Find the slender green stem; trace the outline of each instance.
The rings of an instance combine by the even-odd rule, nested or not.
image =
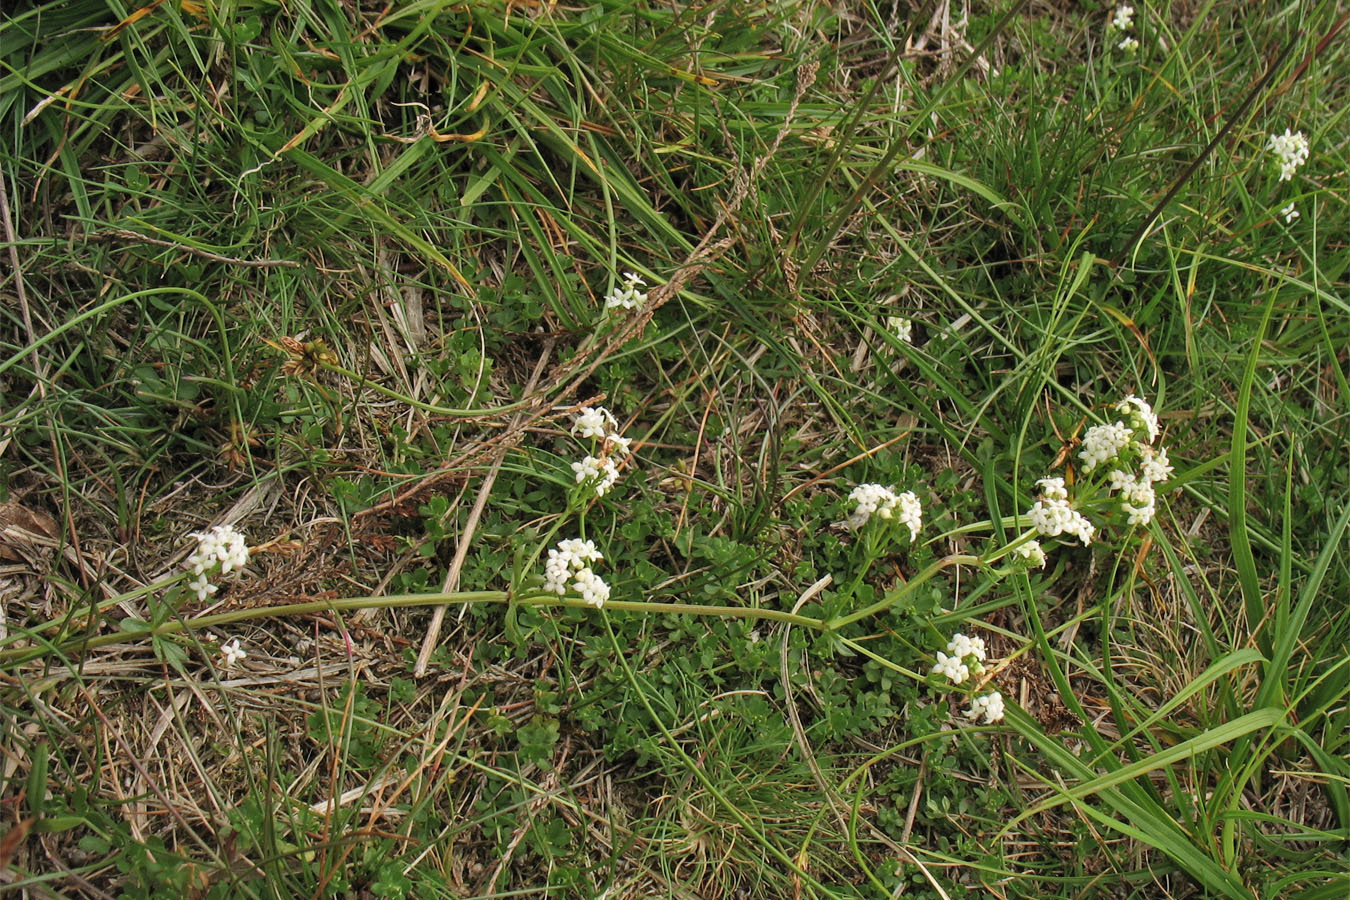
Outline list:
[[[951,554],[935,562],[923,570],[897,589],[888,593],[880,600],[856,612],[829,620],[823,623],[823,631],[834,631],[883,611],[916,589],[944,569],[957,565],[982,565],[981,557],[967,554]]]
[[[61,647],[71,650],[89,650],[147,636],[153,637],[228,625],[243,621],[372,608],[398,608],[457,604],[508,603],[512,598],[508,591],[470,591],[462,592],[406,594],[380,597],[356,597],[247,608],[188,619],[178,619],[136,631],[123,631],[67,641]],[[745,607],[706,606],[695,604],[640,601],[610,601],[605,604],[606,609],[659,614],[686,614],[730,618],[745,618],[780,622],[821,631],[825,630],[825,623],[821,620],[777,610]],[[553,594],[536,592],[515,599],[516,605],[549,606],[586,609],[591,607],[580,598],[563,598]],[[43,656],[47,651],[47,647],[27,647],[0,651],[0,665],[19,663]]]

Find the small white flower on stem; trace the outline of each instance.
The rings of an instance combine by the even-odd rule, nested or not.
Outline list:
[[[1138,51],[1141,43],[1135,38],[1131,36],[1125,38],[1118,43],[1118,49],[1128,54],[1132,54]]]
[[[911,491],[907,491],[898,496],[899,506],[899,521],[909,528],[911,543],[916,540],[922,525],[922,506],[916,495]]]
[[[610,597],[610,587],[588,567],[576,573],[572,586],[573,590],[580,595],[585,603],[600,609]]]
[[[1115,11],[1111,24],[1115,29],[1125,31],[1133,28],[1133,18],[1135,11],[1133,7],[1129,5],[1121,5]]]
[[[905,317],[895,316],[891,316],[886,319],[887,328],[902,342],[907,343],[912,343],[913,333],[913,323],[911,319]]]
[[[238,638],[232,638],[231,640],[220,647],[220,651],[223,663],[226,668],[232,668],[249,654],[241,648]]]
[[[947,651],[959,659],[964,660],[969,657],[973,656],[977,662],[983,662],[987,659],[984,639],[977,637],[971,637],[958,633],[953,635],[947,646]]]
[[[1129,424],[1137,432],[1144,432],[1147,436],[1147,443],[1151,443],[1157,439],[1160,433],[1160,429],[1158,417],[1148,402],[1134,395],[1130,394],[1116,405],[1116,411],[1126,417]]]
[[[609,410],[602,407],[581,407],[574,417],[571,432],[574,436],[583,438],[605,439],[609,431],[617,428],[617,422]]]
[[[1166,482],[1174,470],[1169,460],[1166,448],[1160,447],[1155,450],[1146,447],[1141,465],[1141,480],[1151,484]]]
[[[1082,440],[1082,446],[1078,455],[1086,471],[1091,471],[1100,465],[1112,460],[1134,440],[1133,430],[1121,421],[1106,425],[1097,425],[1088,429]]]
[[[1299,212],[1296,208],[1293,202],[1280,210],[1286,224],[1290,224],[1300,216]]]
[[[1081,513],[1070,508],[1066,486],[1062,478],[1042,478],[1037,483],[1042,489],[1041,498],[1037,500],[1027,514],[1033,527],[1043,536],[1056,537],[1065,533],[1078,537],[1081,543],[1087,547],[1096,529]]]
[[[620,474],[614,461],[608,457],[600,458],[588,455],[582,460],[571,464],[577,484],[589,484],[593,486],[598,496],[604,496],[619,479]]]

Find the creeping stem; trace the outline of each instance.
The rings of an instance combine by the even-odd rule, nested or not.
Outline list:
[[[916,589],[944,569],[957,565],[982,565],[981,557],[967,554],[951,554],[936,561],[899,587],[889,592],[880,600],[862,609],[846,615],[833,618],[823,623],[821,630],[828,632],[834,631],[883,611]]]
[[[193,618],[168,620],[154,627],[138,631],[122,631],[59,642],[43,641],[41,646],[0,650],[0,664],[14,664],[44,655],[50,649],[89,650],[146,636],[159,636],[223,626],[239,622],[272,617],[300,616],[326,612],[340,612],[371,608],[399,608],[443,605],[466,605],[509,602],[512,598],[507,591],[470,591],[462,592],[409,594],[378,597],[359,597],[310,601],[273,606],[252,607]],[[696,604],[613,600],[605,604],[606,609],[659,614],[684,614],[777,621],[820,631],[825,629],[821,620],[778,610],[742,607],[705,606]],[[516,605],[590,608],[583,600],[534,591],[515,598]],[[27,633],[41,632],[43,625]]]

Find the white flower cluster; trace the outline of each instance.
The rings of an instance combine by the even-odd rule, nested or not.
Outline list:
[[[992,724],[1003,719],[1005,710],[1002,695],[996,691],[989,694],[978,697],[973,700],[970,708],[965,714],[973,723],[978,723],[982,716],[986,724]]]
[[[1115,11],[1110,24],[1111,28],[1117,31],[1124,32],[1132,31],[1134,25],[1133,19],[1135,12],[1134,8],[1127,4],[1122,4]],[[1117,43],[1117,48],[1127,53],[1133,53],[1137,51],[1140,45],[1138,40],[1131,35],[1126,35]]]
[[[630,272],[625,272],[623,285],[614,289],[605,297],[605,305],[607,309],[620,309],[630,310],[640,307],[648,301],[648,293],[638,290],[647,283],[639,276]]]
[[[205,533],[192,533],[188,536],[198,539],[197,549],[186,559],[187,568],[197,577],[188,582],[188,586],[196,595],[200,603],[204,602],[219,590],[210,577],[218,565],[220,574],[242,569],[249,561],[249,549],[242,534],[229,525],[213,527]]]
[[[602,561],[603,557],[591,540],[569,539],[560,542],[555,549],[549,549],[545,568],[545,579],[542,590],[564,596],[569,587],[587,603],[600,609],[610,597],[610,587],[591,569],[591,563]]]
[[[857,485],[850,494],[849,501],[856,505],[848,521],[853,528],[858,529],[865,525],[874,514],[884,520],[896,518],[909,529],[911,541],[915,540],[922,526],[922,504],[911,490],[897,495],[891,488],[879,484],[869,483]]]
[[[1161,432],[1156,414],[1148,402],[1131,394],[1114,407],[1126,420],[1117,424],[1127,424],[1131,432],[1131,439],[1126,446],[1132,451],[1130,455],[1138,457],[1138,473],[1119,466],[1126,458],[1118,455],[1110,460],[1119,464],[1109,472],[1108,483],[1110,490],[1118,495],[1129,525],[1147,525],[1156,514],[1156,496],[1153,485],[1168,480],[1173,470],[1165,448],[1153,446]]]
[[[956,633],[947,644],[947,652],[937,652],[937,664],[930,670],[935,674],[944,676],[954,684],[963,684],[972,674],[979,675],[984,671],[983,663],[987,657],[987,649],[983,639]],[[995,692],[973,699],[971,708],[965,715],[976,723],[982,717],[990,724],[1003,718],[1004,708],[1001,693]]]
[[[1296,208],[1295,203],[1291,203],[1281,209],[1280,213],[1287,224],[1292,224],[1293,221],[1300,217],[1300,213]]]
[[[947,644],[947,652],[937,651],[937,664],[930,670],[935,674],[944,675],[954,684],[960,684],[967,680],[972,673],[978,675],[984,670],[982,664],[987,658],[986,644],[982,638],[971,637],[957,632]]]
[[[1283,135],[1270,134],[1266,148],[1277,157],[1280,165],[1280,181],[1290,180],[1298,168],[1306,162],[1309,156],[1310,148],[1308,140],[1302,131],[1291,133],[1287,127]]]
[[[1063,478],[1044,478],[1037,482],[1042,494],[1027,514],[1034,528],[1043,536],[1054,537],[1065,534],[1077,537],[1084,546],[1089,545],[1095,529],[1091,522],[1079,512],[1071,508]]]
[[[913,323],[911,319],[905,317],[893,316],[889,316],[886,321],[887,328],[901,341],[905,343],[913,343]]]
[[[610,411],[602,407],[582,407],[574,417],[572,435],[601,441],[599,455],[588,455],[579,461],[571,463],[576,483],[593,485],[597,496],[604,496],[621,477],[615,460],[631,453],[631,439],[619,435],[617,421]]]
[[[1120,494],[1121,508],[1127,515],[1128,525],[1147,525],[1156,513],[1156,497],[1151,482],[1139,478],[1132,474],[1114,469],[1110,475],[1110,486],[1112,491]]]
[[[1110,424],[1096,425],[1088,429],[1083,438],[1079,456],[1086,471],[1091,471],[1107,461],[1113,459],[1134,440],[1133,430],[1122,422],[1117,422]]]

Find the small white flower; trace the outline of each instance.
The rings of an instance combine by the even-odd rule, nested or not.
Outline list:
[[[542,589],[547,592],[556,594],[560,596],[566,593],[567,582],[571,574],[571,566],[568,558],[563,556],[555,549],[550,549],[545,564],[545,580]]]
[[[1132,54],[1138,51],[1140,44],[1138,40],[1132,36],[1122,39],[1117,45],[1120,50],[1128,54]]]
[[[1046,565],[1047,559],[1041,544],[1037,540],[1032,540],[1015,548],[1014,552],[1030,566],[1042,568]]]
[[[558,552],[566,558],[569,565],[581,566],[587,563],[602,561],[604,557],[592,540],[566,539],[558,543]]]
[[[1135,11],[1133,7],[1128,5],[1121,5],[1116,10],[1111,23],[1115,29],[1125,31],[1133,28],[1133,18]]]
[[[606,308],[632,310],[645,304],[648,299],[648,294],[637,289],[647,283],[639,276],[630,272],[625,272],[623,285],[611,291],[605,298]]]
[[[616,432],[611,432],[605,436],[606,444],[606,452],[615,454],[619,456],[628,456],[631,452],[631,447],[632,439],[622,436]]]
[[[571,431],[573,435],[584,439],[588,438],[605,439],[609,430],[617,428],[617,423],[611,412],[603,407],[582,407],[574,417]]]
[[[886,319],[887,328],[901,341],[905,343],[912,343],[913,333],[913,323],[911,319],[905,317],[891,316]]]
[[[576,573],[572,586],[573,590],[580,595],[584,602],[597,608],[601,608],[610,596],[610,587],[587,566]]]
[[[975,698],[972,702],[970,709],[966,712],[966,716],[973,722],[978,722],[982,716],[986,724],[992,724],[1003,719],[1005,710],[1002,694],[996,691],[992,693]]]
[[[1121,508],[1127,515],[1129,525],[1147,525],[1156,513],[1156,496],[1151,482],[1137,478],[1130,474],[1114,470],[1111,476],[1111,489],[1120,493]]]
[[[1300,214],[1293,202],[1280,210],[1286,224],[1291,224],[1295,219],[1299,218]]]
[[[205,602],[214,594],[218,591],[218,587],[210,582],[207,575],[203,572],[198,574],[196,578],[188,583],[188,588],[195,593],[199,602]]]
[[[233,668],[238,662],[247,657],[248,654],[242,649],[237,638],[233,638],[219,648],[222,657],[223,663],[226,668]]]
[[[1294,133],[1287,128],[1283,135],[1270,134],[1266,148],[1276,156],[1280,166],[1280,181],[1290,180],[1299,167],[1303,165],[1309,157],[1310,147],[1308,140],[1302,131]]]
[[[938,661],[931,671],[935,674],[944,675],[954,684],[961,684],[970,677],[969,667],[956,656],[950,656],[939,650],[936,655]]]
[[[562,596],[566,594],[569,587],[581,596],[587,603],[599,607],[609,598],[609,586],[590,569],[590,564],[603,560],[603,555],[591,540],[565,539],[554,548],[549,550],[545,564],[545,578],[542,590]]]
[[[1107,425],[1097,425],[1088,429],[1083,438],[1079,457],[1087,471],[1091,471],[1100,465],[1113,459],[1134,440],[1133,430],[1122,422],[1117,422]]]

